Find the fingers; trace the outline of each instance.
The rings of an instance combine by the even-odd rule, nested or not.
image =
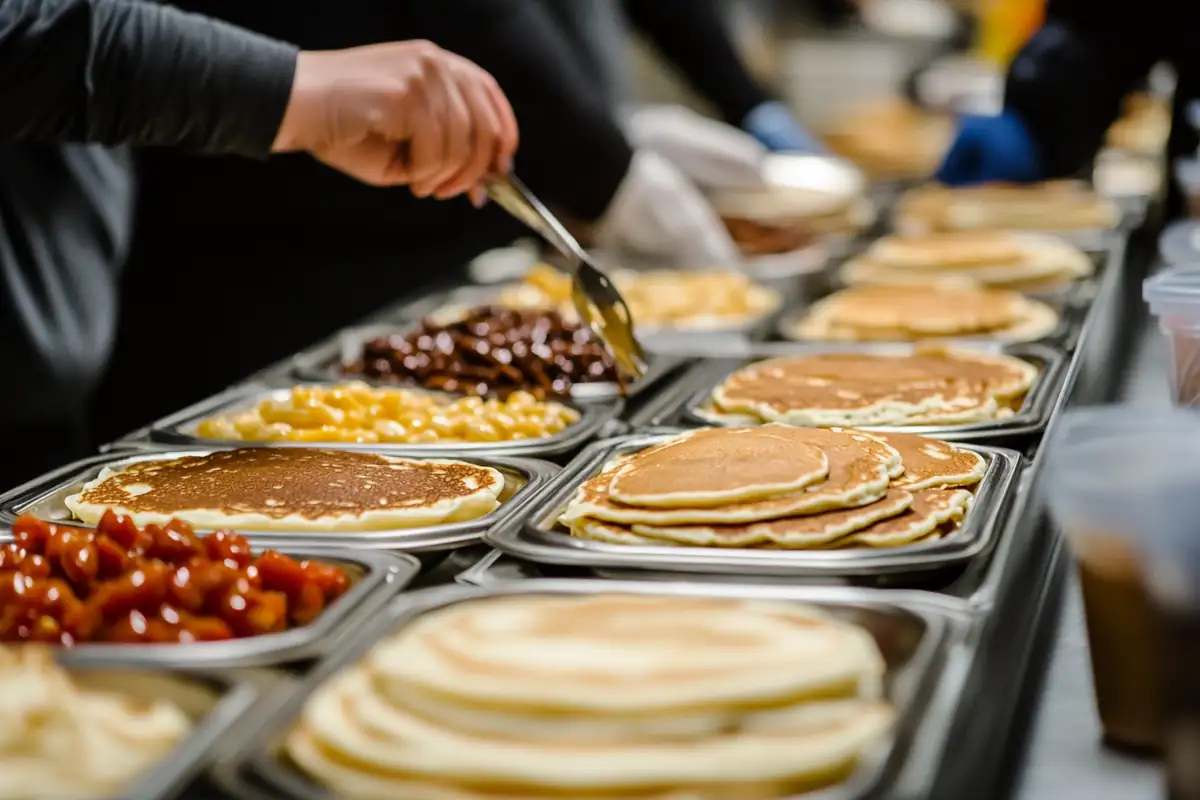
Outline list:
[[[453,176],[440,186],[435,195],[440,199],[456,196],[478,185],[479,181],[492,169],[498,141],[501,133],[501,123],[489,97],[480,83],[459,77],[459,85],[470,123],[469,157]]]
[[[505,94],[490,74],[484,73],[483,86],[500,124],[500,131],[497,138],[495,154],[491,167],[497,171],[506,173],[511,170],[512,161],[519,145],[519,130],[514,112]]]

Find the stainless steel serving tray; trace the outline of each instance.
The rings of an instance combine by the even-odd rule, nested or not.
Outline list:
[[[682,327],[638,326],[636,331],[641,344],[651,352],[675,352],[680,341],[720,341],[732,338],[764,338],[773,330],[780,314],[785,313],[796,300],[797,283],[789,279],[759,281],[760,285],[779,292],[780,301],[777,307],[759,316],[737,323],[723,326],[690,328]],[[431,296],[395,310],[383,322],[412,322],[452,310],[496,303],[500,293],[510,284],[469,285],[440,295]]]
[[[176,703],[194,722],[194,726],[184,739],[132,785],[103,800],[162,800],[174,797],[209,766],[215,748],[242,723],[262,699],[262,690],[251,681],[226,673],[215,672],[202,674],[176,675],[156,669],[111,665],[94,666],[76,665],[68,661],[63,663],[81,684],[94,689],[116,692],[138,701],[170,700]],[[64,751],[63,758],[72,758],[75,754]]]
[[[674,433],[633,434],[595,443],[574,460],[539,498],[536,512],[512,517],[490,529],[484,540],[502,552],[534,562],[593,568],[633,569],[666,572],[735,575],[747,577],[766,575],[800,577],[879,577],[940,571],[966,562],[992,549],[1014,489],[1021,462],[1020,455],[1010,450],[972,445],[959,445],[982,455],[987,461],[986,473],[977,490],[974,503],[960,529],[953,536],[934,542],[894,548],[808,551],[615,545],[571,537],[558,526],[557,519],[581,483],[599,473],[613,458],[669,440]]]
[[[816,343],[753,343],[697,361],[678,381],[651,402],[629,417],[629,423],[636,429],[647,427],[702,427],[716,424],[737,425],[760,424],[754,419],[748,417],[721,423],[708,419],[701,414],[712,392],[728,375],[749,364],[769,358],[826,353],[869,353],[885,355],[901,355],[912,351],[913,345],[877,343],[847,345]],[[1058,349],[1036,344],[1007,345],[971,342],[961,348],[1016,357],[1036,365],[1040,372],[1019,410],[1006,419],[962,425],[860,426],[866,430],[920,434],[957,442],[993,442],[1037,434],[1044,430],[1063,386],[1065,356]]]
[[[343,548],[312,548],[279,544],[271,548],[298,559],[313,559],[339,566],[356,575],[355,583],[347,592],[332,603],[311,623],[283,632],[233,640],[182,644],[125,644],[81,643],[71,649],[60,651],[60,661],[71,666],[105,665],[180,670],[208,670],[264,667],[317,659],[336,647],[349,633],[393,599],[420,571],[420,562],[412,556]],[[3,531],[0,542],[11,541],[11,531]]]
[[[534,459],[500,457],[460,459],[495,468],[505,476],[505,486],[498,508],[475,520],[406,529],[318,533],[301,531],[241,531],[254,547],[273,547],[284,544],[309,548],[341,547],[389,550],[417,553],[448,550],[478,542],[486,530],[510,517],[523,514],[528,503],[537,497],[559,469],[554,465]],[[18,514],[29,513],[51,521],[71,521],[73,517],[63,501],[68,495],[78,492],[84,484],[96,478],[104,468],[119,470],[134,463],[206,455],[222,448],[170,449],[133,452],[115,450],[103,455],[87,458],[47,474],[0,496],[0,527],[9,528]]]
[[[200,437],[195,434],[197,425],[206,418],[251,410],[264,400],[286,401],[290,388],[272,388],[260,383],[235,387],[152,423],[147,434],[150,442],[185,447],[245,447],[254,446],[277,447],[325,448],[376,452],[405,457],[512,456],[550,458],[574,452],[588,442],[603,435],[610,435],[623,406],[620,401],[577,403],[564,403],[579,412],[580,419],[557,434],[541,438],[494,442],[440,442],[427,444],[319,442],[262,442],[235,440],[217,440]],[[454,399],[460,396],[423,389],[412,390]]]
[[[920,797],[932,773],[930,761],[936,761],[946,746],[949,718],[936,713],[959,703],[965,665],[963,648],[971,621],[959,604],[922,592],[836,588],[626,583],[588,580],[531,580],[490,587],[447,586],[416,592],[397,600],[364,629],[355,641],[329,657],[290,691],[270,705],[253,737],[256,745],[218,766],[216,777],[222,788],[241,800],[256,800],[264,796],[284,796],[298,800],[330,800],[330,795],[280,756],[281,740],[314,691],[344,667],[356,662],[380,640],[423,614],[457,603],[497,596],[615,592],[662,596],[729,597],[813,604],[840,618],[861,625],[875,637],[887,664],[886,693],[899,712],[894,737],[869,755],[851,778],[839,786],[803,795],[804,800],[826,800],[873,797]]]
[[[407,334],[420,323],[411,321],[407,323],[397,323],[355,327],[347,329],[314,347],[297,354],[291,361],[290,375],[298,380],[323,382],[356,380],[379,386],[411,386],[401,381],[373,378],[343,372],[343,365],[357,361],[361,356],[363,344],[373,338]],[[656,385],[686,363],[686,358],[666,354],[650,353],[647,373],[641,378],[628,384],[624,395],[618,384],[612,382],[580,383],[572,386],[571,399],[577,402],[618,401],[623,398],[635,398]]]

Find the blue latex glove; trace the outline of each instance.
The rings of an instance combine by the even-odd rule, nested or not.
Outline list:
[[[784,104],[777,102],[766,102],[757,106],[748,113],[742,122],[742,128],[770,151],[792,151],[812,153],[823,153],[826,149],[799,124],[791,112]]]
[[[1007,111],[997,116],[962,116],[956,138],[936,175],[937,181],[950,186],[958,186],[994,182],[1034,182],[1045,177],[1037,144],[1024,122],[1014,113]]]

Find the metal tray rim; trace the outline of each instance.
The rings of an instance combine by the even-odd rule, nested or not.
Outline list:
[[[514,519],[491,529],[483,540],[496,549],[527,561],[594,568],[630,568],[638,570],[692,573],[791,576],[826,576],[847,577],[893,575],[944,569],[971,559],[991,549],[1000,535],[1004,513],[1014,492],[1022,457],[1012,450],[968,443],[955,444],[984,456],[989,461],[970,513],[956,537],[923,545],[873,550],[772,551],[677,547],[652,547],[569,541],[566,534],[551,531],[555,517],[582,481],[596,473],[617,452],[648,447],[684,430],[675,429],[646,434],[635,434],[595,443],[561,473],[539,499],[541,510],[536,518]]]
[[[379,548],[414,553],[451,549],[479,541],[487,529],[521,513],[557,473],[558,468],[549,462],[523,457],[465,457],[461,459],[520,474],[526,481],[508,500],[492,511],[477,519],[440,525],[396,530],[345,532],[241,531],[253,546],[272,546],[276,543],[300,540],[310,547],[336,547]],[[225,448],[211,448],[111,450],[107,453],[82,459],[46,474],[0,495],[0,529],[9,527],[22,510],[64,490],[68,484],[91,479],[86,476],[106,466],[207,454]]]
[[[282,396],[291,389],[252,383],[234,387],[156,421],[147,429],[150,442],[182,447],[264,447],[329,448],[407,456],[427,456],[472,455],[483,457],[494,455],[524,455],[532,457],[550,457],[573,451],[597,435],[609,424],[618,418],[623,408],[623,401],[601,402],[556,401],[577,411],[581,419],[558,433],[537,439],[479,443],[471,442],[448,442],[424,444],[390,443],[295,442],[263,442],[244,440],[207,439],[182,430],[209,416],[237,411],[244,406],[248,408],[267,398]],[[292,386],[333,384],[328,381],[302,381]],[[417,388],[435,394],[447,394]]]
[[[233,669],[272,666],[319,657],[345,637],[341,630],[350,628],[385,604],[413,580],[421,569],[420,561],[408,554],[345,548],[320,548],[279,544],[270,548],[294,557],[344,562],[364,567],[365,571],[361,579],[311,623],[279,633],[225,641],[162,645],[84,643],[58,652],[59,662],[72,667],[90,667],[98,665],[123,665],[132,667],[183,670]],[[12,540],[9,531],[0,534],[0,542]]]
[[[863,430],[926,435],[952,442],[986,441],[1036,434],[1045,428],[1055,400],[1063,387],[1065,356],[1061,350],[1045,344],[1033,343],[1009,344],[972,342],[964,345],[964,349],[986,349],[1023,359],[1041,361],[1042,367],[1020,410],[1005,419],[959,425],[880,426],[872,425],[855,426]],[[633,416],[632,426],[674,426],[669,420],[679,418],[689,427],[721,425],[700,416],[697,410],[718,383],[739,367],[725,362],[755,360],[790,355],[829,352],[889,353],[909,348],[907,343],[852,344],[790,342],[748,346],[743,354],[722,354],[696,361],[653,407]]]
[[[914,649],[906,669],[916,675],[910,693],[899,702],[895,734],[848,781],[802,797],[817,800],[864,796],[903,768],[908,749],[928,735],[920,701],[937,696],[941,688],[936,678],[947,670],[952,650],[964,641],[972,621],[962,603],[927,592],[907,590],[881,590],[841,587],[667,584],[579,579],[533,579],[487,586],[448,585],[420,591],[397,599],[350,643],[315,668],[284,697],[280,697],[264,715],[252,737],[259,744],[227,767],[248,769],[252,775],[272,788],[291,790],[297,782],[313,790],[305,796],[326,797],[319,787],[287,768],[266,750],[267,742],[300,713],[308,697],[328,679],[374,647],[383,636],[407,624],[419,615],[460,602],[500,596],[546,594],[632,593],[669,596],[730,597],[885,609],[887,613],[903,612],[918,617],[926,625],[922,640]],[[899,747],[902,734],[913,740]]]

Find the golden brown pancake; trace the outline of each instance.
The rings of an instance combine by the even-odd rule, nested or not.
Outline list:
[[[1119,222],[1119,213],[1114,204],[1081,184],[1069,181],[1053,181],[1044,183],[1024,185],[1004,184],[950,188],[931,184],[911,190],[899,201],[895,214],[895,227],[900,233],[914,234],[938,231],[971,230],[1046,230],[1109,229]]]
[[[733,373],[713,391],[712,403],[719,412],[748,415],[762,421],[807,426],[905,425],[929,415],[956,417],[969,422],[996,418],[1028,390],[1037,374],[1036,368],[1021,359],[927,346],[902,355],[891,355],[849,352],[789,356],[759,361]]]
[[[478,517],[497,506],[504,476],[492,468],[457,461],[404,459],[364,452],[294,448],[247,448],[173,459],[136,462],[117,472],[107,470],[66,501],[73,513],[85,522],[95,523],[107,508],[132,516],[137,524],[164,523],[174,516],[206,529],[224,527],[251,530],[359,530],[410,527]]]
[[[900,453],[904,466],[904,473],[893,480],[891,486],[911,491],[927,488],[936,488],[969,486],[979,483],[986,471],[986,463],[980,455],[972,451],[961,449],[948,442],[912,434],[872,432],[868,434],[891,446]]]
[[[913,499],[909,508],[901,514],[876,523],[852,535],[849,543],[873,547],[894,547],[912,543],[928,536],[947,523],[961,521],[967,512],[973,496],[966,489],[924,489],[913,493]]]
[[[656,507],[701,507],[756,500],[799,490],[825,478],[829,471],[829,463],[823,451],[802,432],[792,428],[773,426],[759,428],[721,429],[700,429],[634,454],[617,467],[609,480],[608,493],[612,500],[621,504]]]

